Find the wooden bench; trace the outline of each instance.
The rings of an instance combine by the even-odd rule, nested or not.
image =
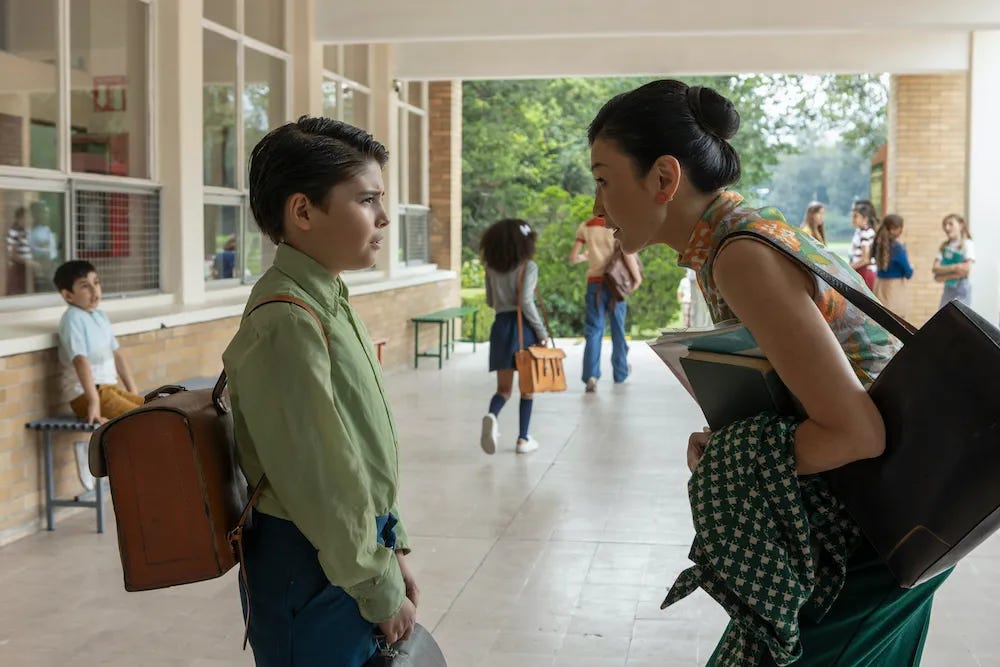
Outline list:
[[[450,358],[450,352],[453,348],[456,341],[463,342],[472,342],[474,353],[476,348],[478,309],[473,306],[460,306],[446,309],[410,318],[414,325],[414,365],[417,369],[421,357],[438,358],[438,368],[442,368],[444,358]],[[421,352],[419,346],[419,328],[422,323],[438,324],[438,350],[436,354],[432,352]],[[459,320],[471,314],[473,318],[473,330],[471,339],[456,339],[454,330],[455,320]]]
[[[45,506],[47,530],[54,531],[54,512],[56,507],[83,507],[96,509],[98,533],[104,533],[104,502],[105,482],[102,478],[95,481],[95,489],[80,495],[72,499],[55,497],[53,454],[53,434],[59,432],[82,432],[91,433],[99,428],[99,424],[87,424],[73,414],[48,417],[32,421],[24,425],[28,429],[41,433],[44,458],[45,496]],[[190,390],[210,388],[214,387],[217,377],[195,377],[176,383]]]

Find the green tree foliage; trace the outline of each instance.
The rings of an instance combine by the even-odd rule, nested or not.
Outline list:
[[[782,155],[767,183],[768,191],[766,196],[767,202],[782,211],[790,223],[797,224],[802,221],[806,207],[814,200],[823,202],[826,206],[825,218],[828,242],[841,242],[849,240],[853,232],[850,221],[850,211],[854,200],[868,197],[870,193],[869,172],[869,157],[858,153],[845,145],[835,146],[818,146],[807,152]]]
[[[540,233],[537,258],[541,283],[557,335],[579,335],[583,332],[585,268],[566,264],[577,225],[591,216],[593,184],[589,170],[587,127],[605,101],[652,79],[620,78],[464,82],[463,91],[463,282],[470,287],[477,283],[477,269],[470,263],[477,256],[480,234],[491,223],[503,217],[526,218]],[[743,159],[743,178],[736,186],[752,205],[774,204],[793,222],[799,222],[807,202],[816,198],[828,204],[828,228],[834,241],[848,231],[847,213],[852,199],[867,195],[868,159],[885,138],[886,77],[880,76],[823,76],[743,75],[683,78],[688,84],[711,86],[730,99],[741,113],[741,129],[732,142]],[[675,290],[682,275],[671,249],[655,248],[642,252],[647,282],[630,301],[629,327],[649,332],[670,322],[677,309]]]
[[[475,247],[484,228],[502,217],[524,217],[541,227],[555,219],[534,216],[554,213],[535,202],[539,197],[552,200],[551,188],[562,189],[571,196],[593,193],[586,129],[602,105],[613,96],[648,82],[650,78],[606,78],[511,81],[473,81],[463,84],[463,242],[466,247]],[[763,182],[780,154],[791,150],[790,134],[782,131],[778,118],[768,114],[760,102],[782,91],[783,79],[772,76],[747,75],[719,77],[694,77],[686,79],[689,83],[713,87],[734,101],[742,116],[741,130],[733,142],[743,157],[743,183],[755,185]]]

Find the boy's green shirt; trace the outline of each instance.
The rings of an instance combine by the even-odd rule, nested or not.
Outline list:
[[[269,303],[246,316],[223,356],[233,407],[235,437],[242,468],[252,486],[266,473],[268,480],[257,507],[261,512],[292,521],[317,549],[319,561],[330,582],[354,597],[365,619],[377,624],[394,616],[405,598],[405,588],[394,551],[378,544],[376,517],[390,513],[400,520],[397,504],[398,469],[396,424],[384,393],[383,377],[367,331],[349,302],[347,287],[310,257],[283,243],[278,247],[274,263],[253,288],[246,312],[271,295],[290,295],[312,306],[323,323],[323,333],[308,311],[289,303]],[[398,549],[409,550],[402,521],[395,526]]]

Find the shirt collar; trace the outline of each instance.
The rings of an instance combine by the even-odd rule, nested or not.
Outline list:
[[[302,288],[306,293],[334,315],[338,312],[340,299],[347,299],[348,295],[346,286],[339,277],[335,278],[321,265],[309,256],[287,244],[282,242],[277,248],[273,264],[275,268],[290,278]]]
[[[695,226],[684,251],[678,258],[678,264],[683,267],[690,268],[698,272],[707,260],[712,247],[714,233],[720,222],[743,202],[743,197],[735,192],[725,191],[712,201]]]

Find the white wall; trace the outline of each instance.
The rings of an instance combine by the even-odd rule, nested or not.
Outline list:
[[[974,32],[971,52],[969,141],[968,218],[976,245],[977,259],[973,273],[973,307],[982,315],[995,324],[1000,320],[1000,226],[996,206],[996,185],[1000,176],[1000,125],[997,121],[997,111],[1000,107],[1000,87],[997,74],[1000,70],[1000,30]]]

